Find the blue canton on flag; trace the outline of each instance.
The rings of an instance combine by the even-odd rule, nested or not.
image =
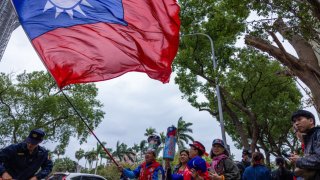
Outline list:
[[[76,25],[87,24],[91,24],[101,22],[112,23],[124,25],[127,25],[127,23],[124,19],[124,12],[123,7],[122,0],[13,0],[13,2],[20,19],[20,22],[24,28],[31,39],[31,40],[47,32],[63,27],[70,27]]]

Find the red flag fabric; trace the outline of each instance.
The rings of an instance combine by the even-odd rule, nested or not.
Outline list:
[[[168,82],[171,74],[171,64],[177,52],[179,43],[179,30],[180,26],[179,13],[179,6],[175,0],[121,0],[123,11],[123,22],[121,19],[121,13],[118,18],[115,10],[110,8],[111,15],[116,14],[114,20],[105,22],[94,19],[94,13],[101,15],[95,12],[94,2],[90,0],[83,0],[77,9],[75,7],[73,13],[58,6],[58,2],[63,3],[63,0],[57,0],[47,1],[44,9],[35,8],[39,13],[31,18],[41,19],[41,13],[55,13],[55,16],[50,16],[52,22],[57,21],[57,24],[55,28],[50,29],[50,21],[47,16],[43,21],[48,21],[49,25],[42,26],[49,29],[34,35],[32,29],[36,23],[30,20],[30,16],[25,17],[28,6],[24,4],[20,4],[21,1],[14,0],[16,8],[21,22],[27,33],[32,40],[32,43],[47,68],[55,79],[60,89],[69,84],[101,81],[114,78],[131,71],[144,72],[151,78],[162,81],[164,83]],[[59,27],[59,18],[66,18],[60,21],[67,24],[66,17],[70,21],[75,19],[81,15],[83,22],[65,26]],[[93,22],[86,23],[85,19],[90,17]],[[39,6],[36,3],[31,6]],[[102,2],[106,0],[99,0]]]

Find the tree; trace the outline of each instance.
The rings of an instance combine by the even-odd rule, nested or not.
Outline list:
[[[208,0],[202,1],[201,5],[195,1],[191,0],[181,1],[182,26],[182,34],[187,34],[201,32],[210,35],[214,41],[215,53],[218,64],[218,68],[214,70],[212,66],[211,48],[208,38],[201,36],[192,36],[184,37],[180,44],[180,50],[174,64],[174,69],[177,74],[175,81],[179,86],[180,91],[184,94],[183,98],[187,99],[190,104],[201,111],[209,112],[214,117],[218,117],[215,88],[219,83],[222,98],[222,102],[225,120],[226,130],[234,141],[238,142],[238,147],[250,147],[253,151],[262,149],[266,152],[267,160],[270,153],[279,154],[279,149],[291,146],[295,140],[290,132],[291,123],[287,120],[292,112],[301,106],[301,95],[294,82],[291,77],[276,75],[284,69],[271,58],[249,48],[240,49],[235,47],[235,43],[237,39],[245,29],[245,20],[250,11],[242,4],[237,1],[220,1]],[[236,5],[237,8],[229,8]]]
[[[287,68],[284,72],[289,75],[298,77],[303,83],[307,85],[311,92],[306,90],[308,94],[310,94],[312,104],[316,107],[317,111],[320,112],[320,63],[319,59],[320,35],[319,31],[320,15],[319,11],[320,5],[319,1],[306,0],[302,0],[262,1],[245,0],[247,1],[237,1],[238,4],[243,4],[252,10],[257,12],[259,19],[248,24],[248,29],[253,29],[250,33],[246,35],[245,40],[246,44],[267,53],[276,59]],[[284,38],[294,49],[294,54],[289,51],[289,47],[284,46]],[[280,37],[277,33],[278,33],[282,36]]]
[[[134,143],[133,147],[131,148],[135,154],[135,161],[137,164],[138,160],[138,155],[140,151],[140,149],[139,145]]]
[[[46,133],[45,140],[58,142],[64,146],[67,145],[71,136],[76,136],[82,143],[87,137],[89,132],[84,124],[80,119],[61,93],[54,81],[49,74],[42,71],[27,73],[25,72],[16,76],[14,79],[12,75],[1,73],[0,76],[0,120],[1,124],[6,124],[6,126],[0,130],[1,144],[5,145],[9,143],[16,143],[25,139],[28,134],[25,133],[35,128],[42,128]],[[99,125],[104,116],[104,112],[100,109],[102,105],[99,101],[95,99],[97,95],[97,89],[94,84],[82,84],[80,85],[70,85],[63,90],[73,104],[86,120],[89,126],[93,129]]]
[[[140,160],[144,159],[143,158],[142,155],[146,152],[147,148],[147,141],[146,140],[142,140],[139,144],[140,154]]]
[[[288,146],[293,148],[293,144],[295,140],[290,132],[291,125],[290,118],[291,113],[300,106],[301,94],[290,77],[280,77],[275,74],[283,68],[275,61],[269,61],[267,57],[253,50],[243,49],[238,52],[232,59],[229,59],[228,71],[223,72],[219,77],[222,83],[220,87],[222,95],[226,130],[233,140],[238,143],[238,147],[242,146],[246,148],[251,147],[252,151],[263,149],[265,152],[268,160],[271,153],[277,156],[281,155],[281,150]],[[193,74],[196,71],[190,71],[191,73],[184,72],[178,73],[176,80],[180,86],[180,90],[184,93],[188,100],[192,105],[200,110],[208,112],[214,116],[218,115],[216,111],[217,107],[213,91],[212,84],[213,79],[204,73],[199,73],[198,76],[204,77],[205,80],[196,78],[197,75]],[[201,92],[207,100],[202,102],[198,100],[197,95]],[[191,68],[200,68],[194,66]],[[188,78],[195,79],[192,81]]]
[[[84,156],[87,161],[88,161],[89,167],[89,172],[92,168],[93,164],[93,162],[97,160],[97,155],[95,150],[93,149],[90,151],[86,152]]]
[[[79,163],[79,161],[84,157],[85,151],[84,150],[80,148],[79,150],[75,152],[75,157],[77,160],[78,165]]]
[[[144,136],[149,137],[151,135],[153,135],[157,133],[155,128],[150,127],[148,128],[147,128],[145,133]]]
[[[57,155],[57,159],[61,158],[60,157],[60,155],[64,155],[65,153],[65,146],[61,145],[57,145],[53,152],[52,153],[56,155]]]
[[[160,155],[158,154],[163,150],[165,145],[166,135],[164,132],[161,132],[159,135],[161,144],[159,146],[156,150],[156,155]]]
[[[66,157],[64,158],[55,160],[53,168],[53,172],[76,172],[76,168],[77,164],[76,162],[71,160],[70,158]]]
[[[117,141],[116,147],[114,152],[113,152],[112,156],[118,157],[119,161],[122,161],[124,157],[124,153],[122,147],[122,143],[119,142],[121,141]]]
[[[121,143],[118,141],[117,140],[116,149],[113,153],[112,155],[118,157],[119,160],[122,161],[126,161],[126,159],[132,161],[130,162],[134,162],[133,156],[135,156],[136,155],[131,148],[129,148],[126,144],[122,143]]]
[[[106,165],[110,164],[109,163],[110,160],[111,162],[111,158],[107,155],[105,151],[101,151],[100,156],[101,162],[100,160],[100,165],[102,165],[102,159],[106,159]],[[112,148],[111,148],[107,148],[107,149],[112,156],[113,150]]]
[[[105,153],[103,149],[102,145],[104,146],[108,143],[104,142],[103,141],[101,146],[97,141],[96,156],[96,160],[97,158],[96,162],[95,173],[94,174],[98,173],[97,172],[98,166],[99,156],[100,158],[103,151]],[[101,160],[99,161],[102,161],[102,157]]]
[[[191,128],[190,127],[194,123],[186,122],[184,121],[182,117],[180,117],[177,124],[177,136],[176,134],[178,149],[179,153],[181,151],[179,150],[185,149],[184,141],[187,145],[189,141],[189,140],[193,142],[194,140],[191,136],[186,133],[191,133],[193,132]]]

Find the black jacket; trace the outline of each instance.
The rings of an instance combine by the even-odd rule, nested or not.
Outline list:
[[[271,174],[272,180],[293,180],[293,172],[292,172],[285,168],[279,168],[273,171],[272,172]]]
[[[313,178],[320,179],[320,127],[315,127],[312,129],[303,136],[304,143],[305,147],[304,152],[304,156],[298,159],[295,166],[301,169],[314,170],[315,172],[315,177]]]
[[[1,150],[0,151],[0,173],[1,177],[5,171],[9,173],[12,177],[14,179],[20,180],[29,179],[35,175],[38,179],[42,179],[49,175],[52,170],[53,165],[52,161],[48,157],[48,151],[42,147],[38,146],[31,155],[27,148],[27,143],[17,143],[19,144],[14,144],[7,147]],[[42,169],[39,171],[37,170]]]

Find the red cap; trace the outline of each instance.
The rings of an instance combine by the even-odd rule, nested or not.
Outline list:
[[[202,154],[206,155],[207,157],[208,155],[209,154],[204,151],[206,151],[204,145],[198,141],[194,141],[193,144],[188,144],[191,146],[197,149],[202,152]]]

